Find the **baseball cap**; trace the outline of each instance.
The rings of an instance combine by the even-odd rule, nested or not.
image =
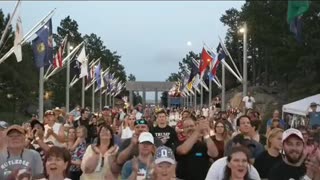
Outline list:
[[[39,124],[44,130],[44,126],[40,121],[36,120],[32,120],[30,123],[31,129],[33,129],[36,124]]]
[[[0,121],[0,129],[7,129],[8,127],[8,123],[4,121]]]
[[[139,125],[144,125],[142,124],[147,125],[148,125],[147,121],[144,119],[139,119],[134,122],[134,126]]]
[[[317,106],[317,103],[315,102],[313,102],[309,105],[312,106]]]
[[[169,162],[167,163],[175,164],[176,163],[175,158],[175,157],[172,150],[169,148],[165,146],[161,146],[156,149],[155,160],[154,159],[155,164],[159,164],[163,162]]]
[[[54,112],[52,110],[48,110],[45,112],[45,116],[50,115],[54,115]]]
[[[143,132],[139,135],[138,142],[141,143],[145,142],[149,142],[153,144],[154,144],[154,139],[153,135],[149,132]]]
[[[283,132],[282,139],[282,143],[291,136],[294,135],[296,136],[303,141],[304,141],[302,133],[298,130],[294,128],[290,128]]]
[[[102,110],[104,111],[105,110],[110,110],[110,107],[108,106],[104,106]]]
[[[6,134],[8,135],[10,131],[15,130],[23,134],[25,134],[25,131],[23,127],[18,125],[13,125],[11,126],[7,129],[7,133]]]

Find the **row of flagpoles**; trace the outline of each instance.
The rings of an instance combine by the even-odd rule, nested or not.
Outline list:
[[[244,79],[240,73],[233,59],[220,37],[219,38],[219,44],[215,52],[204,43],[202,48],[201,57],[199,60],[192,58],[191,70],[186,68],[182,71],[183,73],[182,78],[177,82],[174,85],[169,92],[169,96],[178,91],[182,97],[190,98],[194,95],[194,103],[195,108],[197,105],[196,101],[197,93],[199,93],[201,97],[201,108],[203,105],[203,88],[209,93],[209,105],[211,105],[212,95],[212,81],[216,84],[218,88],[222,90],[222,99],[225,99],[225,68],[240,82],[244,83]],[[222,64],[222,84],[217,75],[217,70],[220,64]],[[227,56],[228,56],[235,70],[233,70],[229,64],[225,60]],[[205,75],[209,76],[209,88],[204,80]],[[224,100],[222,104],[222,109],[226,108],[225,107]],[[204,74],[208,68],[209,69],[208,74]]]
[[[86,54],[85,47],[85,42],[82,42],[71,50],[70,42],[68,38],[73,35],[69,34],[62,41],[62,42],[54,56],[53,53],[52,22],[52,18],[55,12],[55,9],[53,10],[32,28],[28,33],[23,36],[22,27],[22,22],[19,9],[21,5],[21,1],[18,1],[13,12],[0,41],[0,47],[4,45],[4,39],[12,20],[15,16],[17,14],[14,45],[4,56],[0,58],[0,64],[4,62],[12,53],[14,53],[18,62],[22,61],[22,52],[21,47],[36,34],[36,38],[32,40],[32,45],[34,54],[35,64],[40,71],[39,76],[39,117],[42,122],[44,109],[43,104],[44,96],[44,82],[59,72],[66,66],[66,112],[69,112],[69,88],[73,87],[81,78],[82,82],[81,104],[83,108],[85,105],[85,91],[89,89],[92,85],[92,111],[95,111],[95,93],[99,91],[100,96],[100,106],[99,110],[101,111],[102,107],[102,95],[105,94],[106,101],[105,104],[107,104],[107,97],[109,94],[109,102],[111,106],[111,97],[115,97],[121,92],[125,85],[117,78],[116,78],[114,73],[111,73],[109,68],[103,69],[101,63],[101,58],[89,62],[89,55]],[[70,72],[71,68],[75,75],[70,82]],[[64,55],[67,48],[67,53],[64,58]]]

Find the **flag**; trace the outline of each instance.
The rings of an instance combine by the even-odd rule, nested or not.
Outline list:
[[[81,63],[79,61],[75,60],[71,62],[70,67],[70,71],[71,77],[74,77],[79,78],[81,69],[80,66],[81,68]]]
[[[60,47],[59,47],[57,52],[54,58],[53,63],[54,68],[62,68],[63,66],[62,59],[63,61],[63,54],[66,46],[67,40],[67,35],[63,40]]]
[[[219,44],[217,48],[217,51],[218,55],[217,60],[214,62],[211,72],[213,76],[216,76],[217,70],[221,60],[225,59],[226,55],[220,43]]]
[[[78,60],[81,64],[81,69],[79,78],[80,78],[84,77],[88,75],[88,60],[86,56],[85,47],[84,45],[77,59],[77,62]]]
[[[35,58],[35,63],[38,68],[39,68],[52,64],[53,56],[52,32],[52,23],[51,18],[40,30],[36,32],[37,36],[32,42],[32,45]]]
[[[205,48],[206,47],[203,47],[201,55],[201,58],[199,68],[200,78],[202,78],[206,69],[207,69],[208,65],[212,62],[213,58]]]
[[[191,63],[191,70],[188,82],[189,84],[196,75],[197,73],[198,75],[199,70],[197,66],[193,63]]]
[[[21,62],[22,60],[22,50],[21,43],[23,36],[22,22],[20,14],[19,14],[17,19],[16,26],[15,36],[14,43],[14,51],[17,61],[17,62]]]
[[[287,21],[289,24],[290,31],[294,33],[295,37],[295,39],[299,42],[297,43],[302,43],[302,22],[301,18],[304,13],[309,9],[309,1],[307,0],[300,1],[292,0],[288,0],[287,19]]]
[[[95,75],[96,81],[98,86],[97,87],[99,90],[101,87],[101,64],[99,61],[99,63],[95,69]]]

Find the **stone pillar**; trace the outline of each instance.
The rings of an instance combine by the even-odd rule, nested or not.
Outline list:
[[[155,104],[157,107],[158,103],[158,91],[159,90],[155,89]]]
[[[132,107],[133,105],[133,91],[131,89],[129,92],[129,102]]]
[[[171,99],[169,95],[168,94],[167,103],[167,107],[170,107],[171,102],[170,101]]]
[[[146,92],[147,91],[143,90],[143,101],[142,99],[143,102],[142,103],[144,108],[146,104]]]

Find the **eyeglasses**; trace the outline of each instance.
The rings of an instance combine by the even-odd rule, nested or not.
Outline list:
[[[224,126],[215,126],[218,128],[224,128]]]
[[[22,134],[11,134],[7,135],[8,137],[13,138],[18,137],[22,137],[24,135]]]

